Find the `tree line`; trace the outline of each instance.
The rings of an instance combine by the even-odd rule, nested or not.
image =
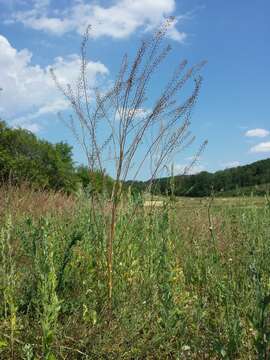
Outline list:
[[[31,187],[48,190],[61,191],[68,193],[73,193],[77,191],[81,188],[90,191],[102,192],[105,187],[109,192],[112,187],[114,181],[103,172],[99,171],[91,172],[85,165],[76,166],[72,158],[72,147],[66,143],[62,142],[54,144],[44,140],[39,139],[36,135],[24,129],[18,128],[10,128],[4,121],[0,121],[0,183],[3,184],[19,185],[23,183],[28,183]]]
[[[181,175],[173,177],[166,177],[155,180],[151,187],[154,194],[173,194],[177,196],[185,196],[200,197],[209,196],[214,192],[216,196],[225,196],[256,195],[264,195],[270,184],[270,159],[265,159],[246,165],[222,170],[212,173],[205,171],[192,175]],[[143,183],[137,183],[136,185],[139,190],[149,185],[148,181]]]
[[[27,182],[34,188],[42,188],[48,190],[63,191],[67,193],[73,193],[81,189],[91,192],[104,192],[111,193],[115,181],[103,171],[98,170],[94,171],[83,165],[76,166],[72,158],[72,148],[69,144],[62,142],[54,144],[40,139],[34,134],[29,131],[19,128],[10,128],[4,121],[0,121],[0,184],[9,183],[16,185]],[[248,165],[227,169],[213,173],[204,171],[194,175],[180,175],[172,177],[167,177],[151,180],[151,191],[155,194],[167,195],[199,197],[210,196],[213,191],[216,195],[233,196],[248,194],[263,195],[267,190],[270,183],[270,159],[258,161]],[[131,182],[127,181],[123,184],[126,189],[131,185],[133,193],[146,191],[149,187],[149,181],[141,181]]]

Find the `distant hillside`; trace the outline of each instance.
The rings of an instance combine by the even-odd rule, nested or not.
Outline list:
[[[83,188],[88,191],[101,192],[105,190],[110,194],[114,180],[107,175],[98,171],[91,172],[84,166],[77,167],[72,160],[72,147],[65,143],[53,144],[47,141],[38,139],[35,135],[28,131],[21,129],[12,129],[4,122],[0,120],[0,184],[10,183],[16,185],[25,182],[36,188],[59,190],[71,193]],[[175,196],[189,196],[198,197],[209,196],[213,188],[216,195],[227,196],[236,196],[246,194],[263,195],[270,187],[270,158],[247,165],[210,173],[205,171],[195,175],[179,176],[156,179],[152,188],[154,194],[170,194],[173,187]],[[147,189],[149,182],[139,181],[131,184],[133,191],[143,191]],[[132,183],[126,182],[125,187]]]
[[[270,159],[261,160],[248,165],[240,166],[211,173],[204,171],[194,175],[182,175],[176,176],[172,179],[167,177],[154,180],[153,191],[156,194],[170,194],[173,187],[175,196],[192,196],[197,197],[210,196],[212,189],[216,195],[227,196],[250,195],[248,194],[260,195],[264,194],[270,187]],[[137,182],[133,185],[138,191],[146,188],[149,183],[147,182]]]

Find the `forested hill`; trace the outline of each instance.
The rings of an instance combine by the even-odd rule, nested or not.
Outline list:
[[[36,188],[59,190],[69,193],[75,192],[81,187],[99,192],[105,190],[110,193],[113,185],[113,179],[97,171],[90,173],[86,166],[75,166],[72,157],[72,147],[65,143],[52,144],[47,141],[39,139],[29,131],[21,129],[13,129],[7,126],[5,122],[0,121],[0,183],[20,184],[26,182]],[[226,196],[248,194],[252,193],[256,195],[264,194],[270,186],[270,158],[247,165],[210,173],[205,171],[195,175],[177,176],[173,178],[161,178],[154,181],[153,191],[157,194],[170,194],[173,188],[175,196],[192,196],[197,197],[210,195],[212,190],[218,195]],[[140,181],[132,184],[133,190],[144,191],[149,183]],[[126,182],[126,187],[132,183]]]
[[[174,180],[167,178],[162,178],[155,181],[154,191],[161,194],[170,193],[173,184],[175,196],[209,196],[213,190],[216,195],[229,196],[234,196],[247,194],[262,195],[268,190],[268,185],[270,185],[270,159],[263,160],[257,161],[248,165],[240,166],[211,173],[204,171],[194,175],[176,176]]]
[[[209,196],[213,190],[215,195],[226,196],[248,195],[252,194],[257,195],[264,195],[270,188],[270,159],[261,160],[248,165],[231,168],[211,173],[204,171],[194,175],[179,175],[172,178],[166,177],[154,180],[152,190],[156,194],[171,194],[172,190],[176,196],[191,196],[198,197]],[[137,181],[134,185],[137,190],[141,191],[147,188],[150,182],[145,182]]]

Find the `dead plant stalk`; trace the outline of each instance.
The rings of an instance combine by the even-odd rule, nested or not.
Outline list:
[[[111,203],[107,237],[108,299],[110,309],[112,308],[113,288],[113,246],[117,221],[117,212],[119,203],[123,190],[122,183],[129,178],[134,180],[140,175],[146,165],[152,164],[149,180],[149,185],[167,163],[179,152],[191,144],[195,140],[189,129],[191,112],[196,102],[201,87],[202,79],[198,74],[205,62],[201,62],[186,70],[187,60],[182,61],[176,68],[172,76],[155,102],[148,106],[149,100],[146,95],[153,75],[169,53],[172,47],[163,45],[166,34],[174,19],[169,17],[150,39],[141,42],[133,61],[129,63],[128,56],[124,55],[119,72],[112,86],[105,89],[100,85],[91,88],[88,83],[86,50],[89,37],[90,26],[86,31],[81,48],[81,65],[80,74],[75,86],[61,84],[53,70],[51,72],[58,88],[69,102],[74,112],[67,121],[63,119],[72,131],[83,150],[88,160],[89,172],[99,170],[105,175],[105,168],[113,168],[115,180],[111,196]],[[195,85],[190,96],[181,101],[177,97],[187,82],[193,78]],[[104,211],[105,207],[104,201],[100,201],[99,196],[92,192],[92,203],[98,204],[99,210]],[[196,154],[194,161],[198,158],[206,143],[205,141]],[[137,155],[143,150],[145,155],[139,160]],[[91,211],[95,212],[96,206],[93,206]]]

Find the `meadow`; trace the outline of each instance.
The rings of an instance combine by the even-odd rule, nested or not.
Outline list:
[[[29,190],[25,188],[14,188],[2,187],[0,191],[0,319],[0,359],[7,359],[193,359],[269,359],[270,313],[270,270],[269,266],[270,244],[270,204],[267,197],[217,198],[161,198],[163,206],[144,206],[144,197],[124,194],[118,210],[113,252],[113,286],[112,307],[108,308],[106,254],[106,212],[91,212],[91,204],[83,194],[69,197],[60,193]]]

